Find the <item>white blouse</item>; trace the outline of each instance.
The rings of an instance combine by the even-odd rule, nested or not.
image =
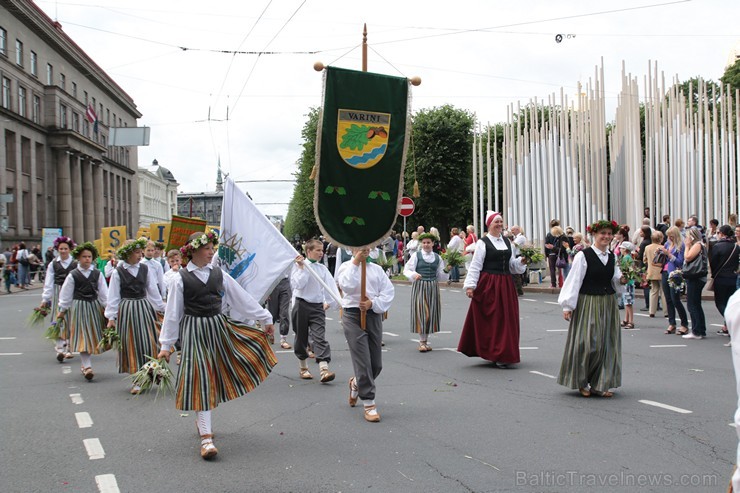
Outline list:
[[[571,269],[559,294],[558,302],[565,311],[574,311],[576,307],[580,290],[587,270],[587,261],[582,250],[575,255],[572,262]],[[624,287],[620,282],[622,274],[615,256],[615,264],[614,273],[611,282],[613,287],[618,294],[624,292]],[[594,246],[590,246],[594,251],[603,265],[607,264],[609,256],[609,251],[602,251]]]
[[[403,274],[410,280],[415,281],[417,274],[416,270],[418,259],[417,253],[410,256],[410,257],[404,268]],[[445,263],[440,257],[436,277],[437,281],[445,281],[449,278],[448,274],[444,272]],[[428,263],[433,263],[438,255],[433,252],[427,252],[423,250],[421,251],[423,260]]]
[[[160,296],[162,297],[166,296],[166,286],[164,282],[164,271],[162,266],[159,260],[154,258],[150,259],[142,258],[141,263],[148,266],[151,273],[154,274],[156,284],[160,292]]]
[[[478,240],[473,257],[464,282],[463,288],[466,289],[470,288],[475,289],[477,285],[484,262],[486,254],[486,244],[483,242],[488,241],[491,245],[498,250],[506,250],[508,249],[505,241],[502,236],[495,237],[489,234],[482,239]],[[526,270],[526,264],[523,263],[523,259],[514,256],[513,251],[509,261],[509,269],[512,274],[523,274]]]
[[[105,315],[109,320],[113,320],[117,319],[118,311],[121,300],[120,287],[120,276],[116,268],[111,274],[109,287],[108,300],[105,311]],[[146,287],[146,297],[156,311],[161,312],[165,312],[165,305],[159,292],[155,277],[150,267],[147,274]],[[119,261],[119,266],[122,266],[130,274],[136,278],[140,269],[140,263],[130,264],[124,261]]]
[[[59,295],[59,310],[66,310],[72,305],[75,286],[74,275],[73,277],[71,272],[66,278]],[[108,288],[104,276],[101,274],[98,278],[98,301],[103,305],[105,305],[107,301]],[[84,275],[87,279],[96,268],[91,265],[87,270],[78,265],[77,269]]]
[[[227,273],[223,271],[223,286],[222,311],[228,306],[237,310],[246,320],[260,320],[263,325],[270,325],[274,322],[269,311],[264,308],[250,295]],[[176,279],[171,285],[171,289],[168,296],[163,324],[160,336],[160,343],[163,348],[168,348],[175,344],[179,336],[180,322],[184,315],[183,284],[182,278],[179,274]],[[186,268],[205,284],[213,267],[211,264],[199,268],[190,261]]]
[[[337,298],[342,299],[336,287],[336,282],[333,277],[329,272],[326,266],[318,262],[314,262],[307,265],[304,264],[302,269],[297,265],[293,264],[290,280],[291,288],[295,297],[300,298],[310,303],[325,303],[334,308],[339,308],[335,298],[325,292],[325,288],[305,269],[312,269],[329,287]]]
[[[373,302],[371,310],[376,313],[381,314],[389,310],[394,297],[394,288],[383,269],[377,265],[368,262],[366,269],[366,297]],[[337,277],[338,284],[343,293],[342,308],[358,308],[361,296],[361,266],[351,261],[343,262]]]
[[[53,297],[54,285],[54,262],[58,262],[66,269],[74,259],[70,255],[66,260],[62,260],[61,257],[56,257],[47,267],[42,295],[42,302],[47,303],[51,303]]]

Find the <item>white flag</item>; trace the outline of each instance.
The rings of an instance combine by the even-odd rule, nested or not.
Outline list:
[[[298,254],[278,230],[257,208],[244,192],[237,187],[231,178],[226,179],[222,210],[221,229],[218,252],[222,268],[227,272],[256,300],[263,303]]]

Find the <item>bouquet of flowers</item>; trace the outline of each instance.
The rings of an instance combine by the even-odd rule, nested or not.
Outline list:
[[[113,327],[103,329],[102,333],[102,337],[98,344],[98,347],[103,350],[108,350],[114,347],[116,350],[120,350],[121,344],[120,337],[117,330],[115,326]]]
[[[444,260],[448,268],[451,268],[457,266],[461,266],[465,264],[465,260],[461,252],[457,250],[447,250],[446,252],[441,254],[442,259]]]
[[[57,320],[52,322],[45,332],[44,337],[53,341],[55,341],[61,337],[61,324],[64,322],[61,320]]]
[[[530,264],[535,263],[541,262],[545,259],[544,255],[540,250],[540,249],[531,244],[526,244],[519,247],[520,255],[525,258]]]
[[[35,307],[30,315],[27,320],[27,326],[35,326],[44,323],[46,316],[48,316],[50,312],[50,308],[45,305],[39,307]]]
[[[382,252],[380,252],[376,261],[377,265],[379,265],[386,273],[390,270],[396,265],[398,261],[396,257],[391,254],[387,256]]]
[[[148,362],[143,365],[140,370],[129,376],[133,384],[140,387],[142,391],[149,391],[155,384],[158,386],[155,400],[161,392],[172,394],[174,393],[174,376],[168,364],[164,358],[157,359],[147,356]]]
[[[676,292],[682,292],[685,287],[685,281],[682,270],[678,269],[671,272],[668,277],[668,283],[671,288]]]
[[[633,257],[628,254],[620,255],[619,260],[619,267],[623,278],[627,279],[627,284],[635,285],[641,283],[643,279],[643,268],[638,267]]]

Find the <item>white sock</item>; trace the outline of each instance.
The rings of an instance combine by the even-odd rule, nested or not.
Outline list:
[[[424,334],[423,333],[420,337],[419,342],[422,343],[426,343],[428,338],[428,336]]]
[[[328,368],[328,363],[325,361],[321,361],[320,363],[319,361],[319,366],[320,370],[327,370],[328,372],[329,366]]]
[[[365,408],[369,407],[370,406],[375,406],[375,401],[373,400],[363,400],[363,404]],[[368,414],[373,415],[377,414],[377,410],[375,409],[371,409],[373,410],[368,411],[367,410]]]
[[[57,353],[63,353],[64,351],[64,347],[65,343],[64,339],[60,339],[62,338],[56,340],[56,344],[55,348]]]
[[[299,360],[299,363],[300,369],[308,369],[307,361],[305,360]]]
[[[351,395],[354,400],[358,397],[358,391],[357,382],[355,377],[352,378],[351,391]]]
[[[196,411],[197,424],[199,432],[201,436],[206,435],[212,434],[211,427],[211,410],[207,411]]]
[[[80,353],[81,363],[82,367],[85,368],[91,367],[91,361],[90,354],[86,352],[82,352]]]

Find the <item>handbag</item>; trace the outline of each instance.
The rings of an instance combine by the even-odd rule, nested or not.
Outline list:
[[[734,255],[737,248],[737,243],[733,248],[731,253],[719,269],[715,272],[713,272],[713,276],[708,282],[705,287],[706,290],[713,292],[714,290],[714,279],[725,266]]]
[[[665,265],[667,261],[667,257],[666,253],[661,250],[657,250],[653,258],[652,263],[656,265],[665,266]]]
[[[563,258],[558,255],[556,262],[556,268],[566,268],[568,264],[567,259]]]
[[[690,261],[684,261],[682,270],[684,278],[691,279],[695,279],[705,277],[708,271],[708,264],[706,252],[702,244],[700,254]]]

